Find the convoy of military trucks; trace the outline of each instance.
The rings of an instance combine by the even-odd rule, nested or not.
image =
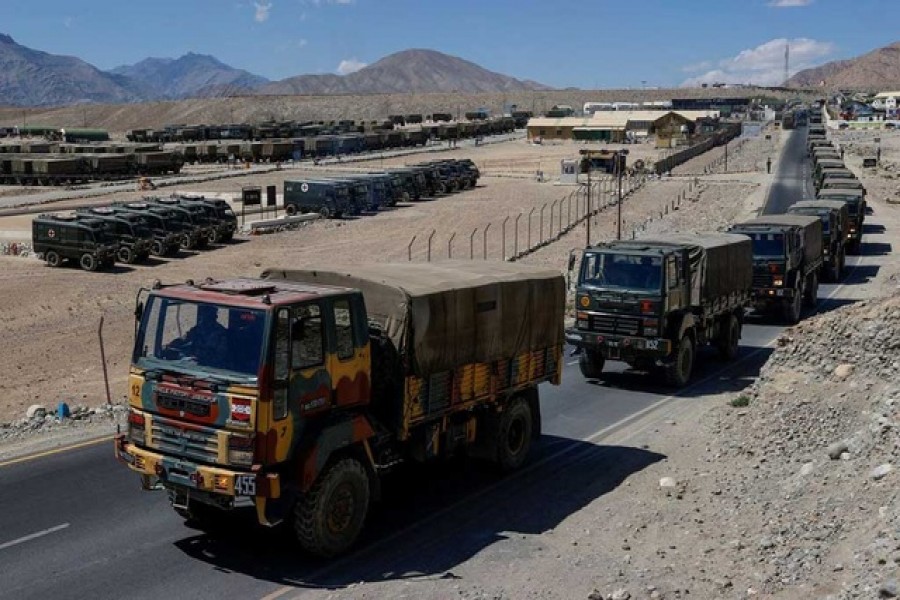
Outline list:
[[[815,305],[820,276],[838,282],[864,206],[863,191],[827,198],[793,202],[788,214],[766,214],[732,225],[728,232],[674,233],[591,245],[582,251],[576,283],[574,326],[564,331],[566,285],[561,273],[513,263],[468,262],[383,264],[268,269],[256,278],[154,286],[138,294],[134,350],[130,367],[128,429],[115,438],[116,456],[138,475],[145,490],[165,490],[176,513],[203,529],[215,527],[235,508],[251,503],[262,526],[289,523],[303,549],[327,558],[347,551],[359,536],[371,505],[381,493],[381,476],[400,464],[463,454],[492,461],[502,472],[520,468],[541,428],[538,384],[560,382],[565,341],[574,346],[585,378],[601,378],[606,361],[622,361],[639,370],[658,374],[673,387],[687,386],[705,346],[712,346],[724,361],[737,358],[744,322],[750,313],[797,323],[803,307]],[[333,210],[352,210],[351,186],[362,179],[337,176],[294,183],[322,197],[339,188],[348,193],[328,195]],[[91,217],[71,222],[99,248],[109,236],[101,220]],[[417,168],[379,174],[386,188],[413,194],[401,173],[416,173],[417,186],[427,179]],[[142,210],[170,209],[182,201],[165,201]]]

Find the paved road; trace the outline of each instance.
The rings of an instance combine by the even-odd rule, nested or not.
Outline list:
[[[0,598],[231,598],[294,597],[309,587],[338,587],[359,582],[441,576],[468,559],[502,561],[503,553],[515,550],[504,541],[514,534],[538,534],[556,526],[566,517],[617,486],[630,475],[665,457],[642,448],[604,445],[604,439],[626,421],[675,399],[668,390],[641,375],[614,369],[601,383],[584,381],[573,358],[567,358],[562,385],[541,390],[545,432],[528,467],[513,476],[498,481],[489,470],[455,463],[436,469],[410,469],[387,480],[385,501],[373,514],[358,551],[329,564],[300,557],[286,534],[256,529],[251,514],[243,514],[228,531],[210,536],[187,528],[168,507],[164,495],[140,492],[136,477],[113,461],[110,441],[0,468]],[[746,327],[738,361],[722,364],[711,351],[699,364],[695,383],[678,394],[693,398],[749,385],[767,358],[781,326],[755,323]],[[820,287],[821,311],[861,294],[860,287],[886,257],[874,253],[854,259],[848,281],[842,286]],[[781,164],[768,209],[796,200],[796,189],[803,184],[796,167]],[[803,160],[790,151],[801,146],[801,132],[794,132],[783,157],[788,163]]]

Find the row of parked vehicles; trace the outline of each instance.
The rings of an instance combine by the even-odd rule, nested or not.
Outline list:
[[[588,378],[599,378],[607,360],[624,361],[636,369],[658,374],[676,388],[688,384],[699,348],[713,345],[724,359],[735,358],[746,314],[752,309],[762,318],[776,317],[792,325],[800,320],[802,307],[815,307],[819,280],[839,281],[843,275],[845,254],[859,252],[865,208],[865,190],[855,177],[845,177],[845,166],[827,166],[817,149],[833,148],[813,119],[818,115],[811,110],[809,142],[817,199],[795,202],[785,214],[763,215],[731,226],[727,233],[673,234],[599,244],[583,250],[577,282],[575,326],[567,332],[568,341],[577,347],[582,374]],[[570,270],[575,266],[576,256],[570,258]]]
[[[293,178],[284,182],[284,208],[288,215],[318,213],[324,218],[339,218],[376,211],[384,207],[394,206],[399,202],[417,201],[476,187],[480,174],[477,166],[469,159],[444,159],[367,173],[330,171],[322,170],[309,177]]]
[[[105,205],[82,208],[69,215],[43,214],[32,221],[32,242],[35,253],[40,254],[49,266],[58,267],[67,262],[76,264],[86,271],[94,271],[112,267],[116,262],[133,264],[147,261],[151,255],[161,257],[176,257],[182,249],[191,250],[207,248],[211,244],[226,243],[232,239],[237,228],[236,215],[225,200],[191,196],[147,197],[138,202],[115,202]]]

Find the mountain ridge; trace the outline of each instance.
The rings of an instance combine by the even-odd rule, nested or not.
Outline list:
[[[785,87],[815,87],[824,82],[826,88],[880,88],[900,85],[900,42],[895,42],[854,58],[832,61],[819,66],[797,72],[785,82]]]

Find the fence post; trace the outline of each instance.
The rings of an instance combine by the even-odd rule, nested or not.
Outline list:
[[[508,216],[503,220],[501,228],[502,228],[502,236],[501,234],[502,241],[501,260],[506,260],[505,250],[506,248],[506,225],[510,217]]]
[[[474,260],[474,237],[476,234],[478,230],[477,226],[472,232],[470,236],[470,260]]]
[[[452,259],[452,244],[455,238],[456,232],[454,232],[451,236],[448,241],[448,259]]]
[[[548,236],[551,237],[553,236],[553,231],[554,213],[556,205],[559,201],[558,200],[551,203],[550,212],[550,218],[548,232]]]
[[[544,238],[543,237],[543,223],[544,211],[547,205],[546,203],[541,207],[540,214],[540,221],[539,219],[540,227],[540,231],[539,244],[543,243]]]
[[[527,249],[530,249],[532,246],[532,216],[535,209],[534,206],[528,214],[528,226],[527,245]]]
[[[571,203],[573,195],[571,194],[570,194],[567,199],[567,226],[571,226],[572,221],[571,216]]]
[[[521,211],[516,218],[514,224],[515,228],[514,239],[514,251],[513,256],[518,256],[518,233],[519,221],[522,216]]]
[[[436,231],[434,228],[428,238],[427,247],[427,262],[431,262],[432,241]]]
[[[415,234],[410,241],[407,247],[408,253],[408,261],[412,261],[411,254],[411,248],[415,241],[417,236]]]
[[[486,245],[488,232],[492,223],[488,223],[488,224],[483,231],[483,260],[487,260],[487,248]]]

